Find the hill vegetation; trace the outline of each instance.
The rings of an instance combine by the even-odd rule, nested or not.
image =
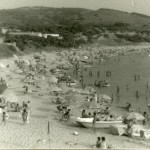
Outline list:
[[[150,32],[150,17],[142,14],[122,12],[120,11],[108,9],[91,10],[78,8],[60,8],[38,7],[25,7],[21,8],[5,10],[0,10],[0,18],[1,22],[0,26],[7,27],[13,29],[19,29],[23,31],[30,31],[46,33],[59,33],[65,39],[61,40],[53,39],[52,38],[46,39],[41,38],[41,39],[33,37],[25,36],[21,37],[17,36],[13,38],[9,36],[6,37],[6,41],[16,41],[22,50],[25,47],[22,45],[29,45],[32,43],[38,47],[38,46],[52,45],[64,47],[69,47],[76,46],[88,42],[92,42],[98,39],[102,36],[109,39],[109,33],[114,33],[115,37],[115,40],[121,39],[132,42],[150,42],[149,36]],[[139,36],[133,35],[119,35],[115,33],[119,31],[119,32],[123,33],[134,32]],[[78,33],[82,33],[88,40],[86,40],[80,36],[76,37],[75,35],[80,34]],[[148,36],[144,37],[140,34],[146,33]]]

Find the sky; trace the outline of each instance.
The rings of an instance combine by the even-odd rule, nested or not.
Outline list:
[[[57,8],[64,7],[72,7],[79,8],[77,7],[91,9],[96,10],[102,8],[106,8],[118,10],[129,12],[135,12],[148,15],[150,16],[150,0],[0,0],[0,9],[9,9],[21,7],[32,6],[38,6],[55,7],[59,7]]]

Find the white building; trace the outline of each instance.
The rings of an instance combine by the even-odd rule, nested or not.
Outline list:
[[[38,32],[10,32],[7,34],[14,35],[24,35],[35,36],[42,37],[42,33]]]
[[[49,36],[54,37],[59,37],[59,34],[43,34],[43,37],[46,38]]]
[[[1,28],[1,30],[2,34],[6,34],[8,30],[9,32],[9,29],[5,28]]]

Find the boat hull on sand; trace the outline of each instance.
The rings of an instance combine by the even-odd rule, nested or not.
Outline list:
[[[77,117],[75,120],[78,124],[86,128],[92,128],[93,127],[93,118],[83,118]],[[109,128],[111,124],[112,125],[115,125],[122,124],[122,121],[96,121],[95,125],[94,126],[96,128]]]

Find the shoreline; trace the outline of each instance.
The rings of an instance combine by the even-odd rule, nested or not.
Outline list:
[[[56,97],[50,94],[49,95],[49,90],[46,90],[46,87],[41,85],[41,90],[38,90],[38,93],[30,92],[26,95],[23,94],[23,90],[22,88],[25,83],[21,81],[25,76],[18,73],[13,73],[18,69],[14,63],[15,58],[11,58],[7,59],[1,59],[1,63],[5,65],[10,64],[10,68],[6,69],[10,72],[4,71],[2,74],[4,77],[11,74],[12,80],[6,79],[10,87],[6,90],[10,91],[14,93],[18,96],[18,102],[21,103],[24,99],[25,101],[30,100],[31,102],[31,106],[33,110],[33,114],[32,114],[30,119],[31,121],[29,125],[25,126],[21,125],[22,119],[18,118],[18,114],[10,113],[10,118],[8,124],[5,126],[0,126],[0,131],[1,135],[4,135],[0,143],[3,143],[0,148],[5,148],[9,144],[8,148],[37,148],[41,147],[44,148],[48,148],[48,142],[43,142],[36,143],[39,139],[43,139],[48,140],[47,129],[47,121],[50,121],[51,131],[50,137],[51,147],[49,148],[88,148],[88,149],[92,148],[96,141],[96,137],[99,135],[102,136],[106,136],[106,139],[109,144],[113,145],[113,149],[116,148],[147,148],[147,145],[138,144],[139,140],[134,139],[135,143],[128,140],[128,137],[124,137],[114,136],[110,134],[108,130],[98,130],[95,135],[92,130],[88,129],[82,128],[73,123],[65,123],[61,124],[59,121],[60,116],[56,110],[56,104],[51,103]],[[90,53],[87,49],[77,51],[75,50],[67,51],[69,50],[56,52],[57,51],[47,52],[43,52],[37,54],[46,59],[47,71],[58,66],[62,64],[65,65],[72,66],[68,59],[69,56],[74,57],[79,54],[82,59],[85,55],[90,57],[95,58],[96,61],[99,60],[98,53],[105,51],[106,57],[110,57],[110,53],[115,53],[115,56],[119,54],[127,53],[140,52],[140,46],[136,47],[134,46],[126,49],[122,52],[123,47],[117,47],[119,48],[113,47],[105,47],[105,49],[101,48],[103,50],[92,50]],[[34,53],[30,54],[23,56],[18,56],[18,58],[29,60],[32,60]],[[150,52],[150,45],[145,47],[144,46],[144,51]],[[72,135],[74,131],[78,131],[79,136]],[[63,86],[67,90],[70,88]],[[30,89],[34,88],[31,85]],[[39,94],[44,95],[39,97]],[[18,138],[19,136],[23,136],[19,139]],[[136,49],[133,51],[133,47]],[[74,51],[76,53],[74,56]],[[150,146],[148,144],[148,149]]]

